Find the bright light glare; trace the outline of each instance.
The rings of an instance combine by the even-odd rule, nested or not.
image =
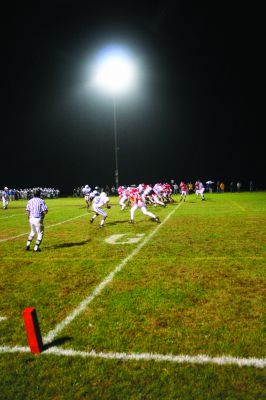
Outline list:
[[[135,81],[135,66],[133,62],[129,56],[126,52],[120,49],[115,48],[111,48],[103,52],[95,68],[95,77],[94,82],[97,86],[114,94],[120,93],[130,89],[133,85]]]

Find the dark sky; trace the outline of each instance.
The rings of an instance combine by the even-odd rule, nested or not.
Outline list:
[[[238,6],[238,2],[171,1],[137,2],[61,0],[8,1],[7,9],[1,12],[1,27],[2,49],[1,66],[2,90],[1,147],[2,163],[0,185],[11,187],[47,186],[60,188],[63,193],[71,193],[74,186],[87,184],[110,185],[114,184],[114,140],[112,99],[102,93],[96,93],[88,87],[89,67],[97,49],[114,42],[125,44],[136,57],[140,70],[137,92],[117,100],[117,111],[120,184],[177,180],[223,180],[227,182],[241,180],[245,186],[251,178],[257,187],[266,188],[264,135],[265,131],[265,30],[264,13],[256,2]]]

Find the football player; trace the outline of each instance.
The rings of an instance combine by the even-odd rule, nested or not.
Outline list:
[[[92,206],[92,208],[95,213],[91,219],[90,220],[91,223],[93,223],[95,219],[96,219],[98,215],[102,215],[102,219],[99,226],[101,228],[105,227],[104,226],[105,221],[108,215],[107,214],[103,209],[102,211],[102,207],[106,206],[108,209],[112,207],[109,204],[109,198],[104,191],[101,194],[97,193],[97,195],[95,195]]]

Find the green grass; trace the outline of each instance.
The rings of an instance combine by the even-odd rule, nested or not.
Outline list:
[[[196,200],[194,194],[181,204],[155,234],[92,301],[83,312],[62,330],[55,338],[58,348],[89,352],[147,353],[181,355],[232,356],[242,358],[265,358],[265,274],[266,193],[206,194],[207,201]],[[84,200],[68,198],[47,201],[49,212],[45,220],[45,235],[42,246],[42,253],[25,252],[26,239],[29,230],[24,201],[11,202],[8,210],[0,210],[0,316],[8,319],[0,321],[0,346],[28,346],[21,314],[24,307],[36,307],[43,337],[63,320],[141,243],[112,245],[104,240],[115,234],[126,234],[125,239],[141,234],[147,238],[158,226],[138,210],[134,226],[129,224],[129,210],[120,211],[115,197],[111,199],[112,206],[104,230],[99,229],[97,220],[91,225]],[[110,360],[99,358],[68,357],[43,353],[39,357],[28,353],[0,353],[0,399],[245,399],[265,399],[265,369],[227,365],[162,362],[139,360]],[[179,203],[177,196],[176,202],[164,208],[151,209],[163,221]]]

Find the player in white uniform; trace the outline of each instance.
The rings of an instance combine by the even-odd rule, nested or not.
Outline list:
[[[159,197],[157,198],[161,198],[161,193],[163,189],[163,185],[160,183],[156,183],[153,187],[153,188],[154,193]]]
[[[102,215],[102,219],[99,226],[100,226],[101,229],[104,225],[105,221],[107,217],[107,213],[103,210],[102,209],[103,206],[107,206],[105,207],[110,208],[112,207],[109,204],[109,198],[104,191],[100,194],[97,194],[94,198],[92,206],[93,211],[95,212],[94,216],[90,219],[90,222],[93,223],[95,219],[96,219],[98,215]]]
[[[156,208],[157,204],[163,206],[165,209],[166,205],[165,202],[161,201],[156,193],[152,193],[152,197],[153,203]]]
[[[88,208],[90,205],[90,199],[91,187],[90,189],[89,185],[85,185],[85,186],[82,190],[83,196],[84,194],[84,199],[87,205]]]
[[[3,192],[2,193],[2,197],[3,209],[7,209],[9,202],[8,189],[9,188],[5,187]]]
[[[93,200],[95,197],[95,196],[99,195],[99,190],[100,190],[98,186],[96,186],[94,190],[90,192],[89,197],[90,204],[91,204]]]
[[[204,199],[205,201],[204,193],[205,189],[201,181],[197,180],[194,185],[195,189],[196,198],[198,198],[199,193],[200,195],[203,201]]]
[[[134,222],[134,214],[137,209],[140,208],[140,209],[144,215],[150,216],[153,220],[154,221],[159,223],[160,222],[158,217],[152,213],[147,210],[145,202],[140,195],[137,190],[136,191],[132,191],[130,195],[130,198],[132,205],[130,212],[130,223],[133,224]]]

